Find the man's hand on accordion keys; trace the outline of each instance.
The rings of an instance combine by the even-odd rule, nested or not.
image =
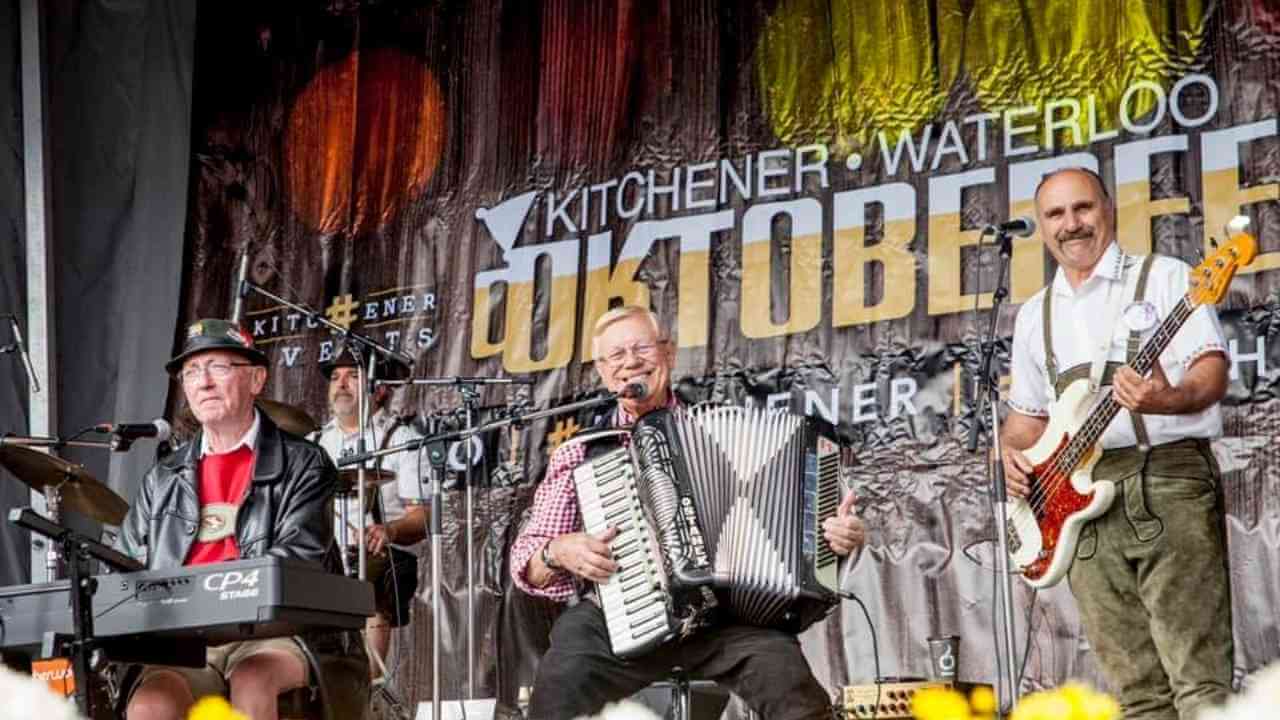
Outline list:
[[[618,533],[616,528],[611,527],[604,532],[596,535],[585,532],[578,532],[559,536],[548,543],[548,554],[554,565],[548,564],[553,569],[563,570],[575,576],[594,582],[601,582],[608,579],[619,568],[612,558],[610,544]]]
[[[854,513],[855,496],[851,491],[842,501],[835,516],[827,519],[823,524],[824,535],[834,552],[842,556],[847,556],[860,549],[865,541],[865,526],[861,518]]]

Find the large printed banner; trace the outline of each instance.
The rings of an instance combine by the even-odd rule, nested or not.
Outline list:
[[[975,413],[973,382],[1000,264],[983,226],[1034,212],[1033,191],[1043,174],[1068,165],[1096,169],[1114,191],[1119,239],[1128,252],[1173,254],[1195,265],[1240,213],[1250,218],[1262,252],[1237,278],[1220,310],[1233,356],[1226,436],[1214,446],[1226,476],[1239,676],[1275,657],[1280,599],[1278,416],[1280,288],[1280,13],[1263,0],[1112,2],[1103,0],[973,1],[546,2],[528,3],[312,3],[306,9],[201,7],[195,88],[195,148],[184,319],[229,314],[235,255],[248,249],[253,282],[417,357],[417,377],[517,376],[533,378],[532,390],[488,392],[482,413],[492,417],[517,401],[545,408],[595,390],[589,329],[601,314],[621,302],[654,307],[678,348],[676,380],[685,399],[787,407],[835,422],[856,458],[849,479],[871,532],[868,546],[843,579],[867,604],[878,633],[882,675],[924,675],[929,634],[961,634],[965,678],[994,679],[992,535],[984,462],[964,448]],[[243,321],[272,359],[272,396],[327,416],[319,365],[336,351],[333,336],[291,309],[251,294]],[[1019,647],[1031,622],[1024,686],[1054,685],[1072,676],[1100,679],[1065,586],[1035,596],[1018,588]],[[811,660],[830,686],[869,680],[875,666],[866,622],[848,607],[806,638]],[[999,357],[1006,361],[1013,314],[1055,271],[1038,235],[1015,240],[1009,274],[1010,299],[999,315]],[[536,481],[549,453],[580,421],[564,418],[487,441]],[[396,409],[437,420],[460,404],[456,388],[398,395]]]

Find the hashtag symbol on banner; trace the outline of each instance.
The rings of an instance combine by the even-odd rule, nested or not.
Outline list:
[[[548,456],[552,455],[555,451],[562,443],[575,435],[581,428],[574,419],[570,418],[571,419],[558,421],[554,431],[548,434],[547,438],[548,442],[548,447],[547,452]]]
[[[356,317],[355,309],[359,307],[359,303],[353,300],[350,294],[334,297],[334,301],[325,311],[326,316],[329,320],[345,329],[349,329]]]

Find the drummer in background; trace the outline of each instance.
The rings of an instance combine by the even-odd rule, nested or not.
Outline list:
[[[366,503],[381,502],[366,517],[365,539],[368,556],[368,578],[375,586],[376,615],[368,620],[366,627],[369,645],[377,655],[376,661],[371,655],[371,677],[378,678],[390,646],[391,628],[401,627],[409,623],[412,600],[418,585],[417,557],[411,548],[426,538],[428,514],[419,478],[418,453],[404,452],[381,457],[379,467],[394,474],[395,480],[381,484],[381,493],[368,493]],[[319,365],[328,382],[328,400],[331,418],[313,438],[336,461],[357,453],[359,446],[358,394],[360,390],[359,369],[353,355],[341,347],[335,358]],[[391,388],[382,384],[371,396],[370,408],[373,412],[365,440],[366,452],[398,445],[420,437],[406,418],[400,418],[387,409]],[[356,548],[359,519],[357,501],[352,487],[352,495],[345,501],[339,499],[335,511],[335,537],[348,539],[351,548]],[[342,535],[342,502],[346,503],[346,536]],[[353,553],[346,559],[354,570],[356,559]],[[365,466],[372,469],[378,461],[372,461]]]

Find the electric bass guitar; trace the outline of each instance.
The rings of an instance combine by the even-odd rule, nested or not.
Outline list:
[[[1111,395],[1110,386],[1091,394],[1088,378],[1081,378],[1070,384],[1050,407],[1047,427],[1035,445],[1023,452],[1033,466],[1028,498],[1010,498],[1006,510],[1009,529],[1009,550],[1011,561],[1027,584],[1039,589],[1052,586],[1064,577],[1072,564],[1081,530],[1088,521],[1101,515],[1108,509],[1117,490],[1113,481],[1092,481],[1092,471],[1102,454],[1100,438],[1121,407]],[[1232,221],[1232,238],[1191,270],[1188,291],[1143,346],[1130,366],[1140,375],[1145,377],[1193,311],[1200,306],[1217,304],[1225,294],[1237,269],[1252,262],[1257,252],[1256,240],[1242,229],[1247,222]]]

